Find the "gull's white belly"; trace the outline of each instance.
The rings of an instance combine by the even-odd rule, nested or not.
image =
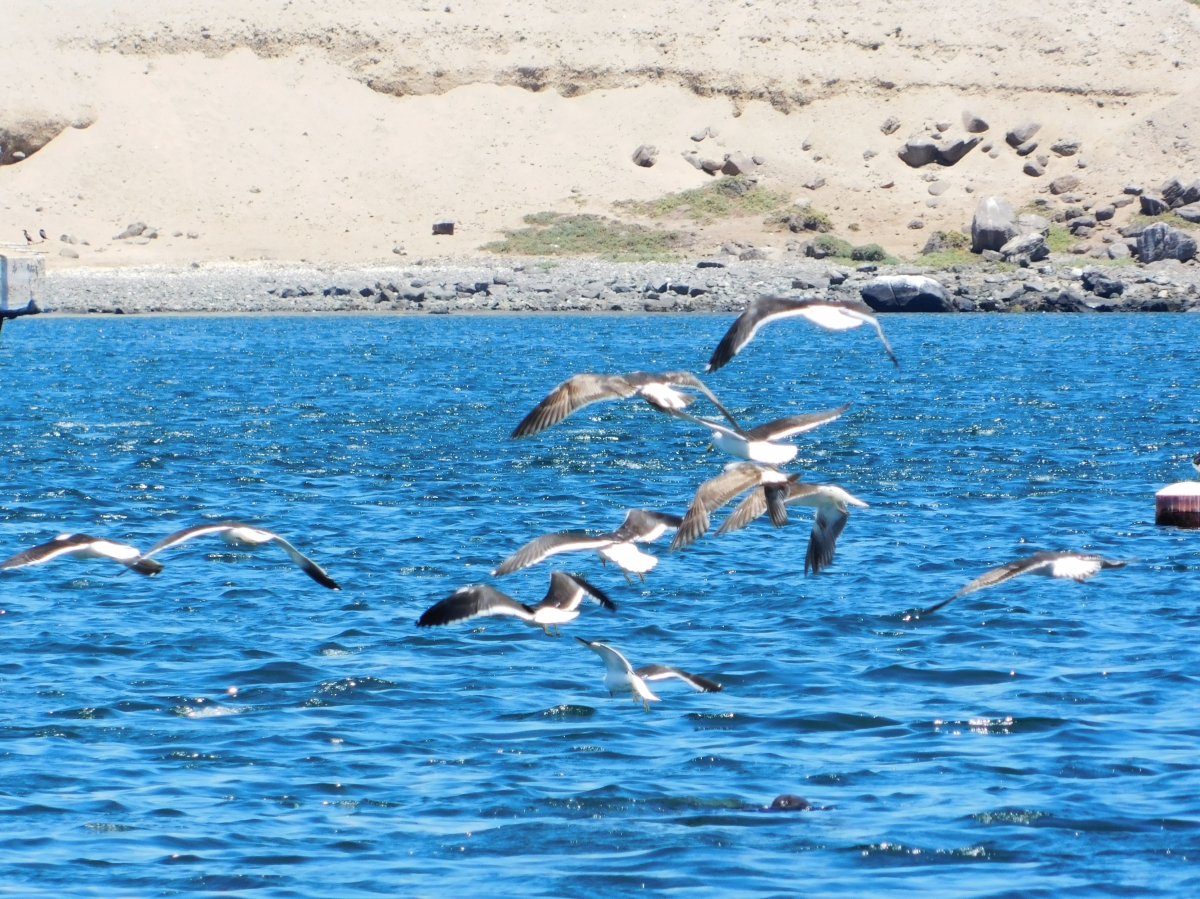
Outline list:
[[[566,610],[553,607],[544,607],[539,609],[535,612],[534,621],[537,625],[556,624],[566,623],[573,620],[578,617],[579,613],[578,609],[572,610]]]
[[[657,565],[658,561],[656,557],[641,551],[631,543],[623,543],[601,548],[597,552],[603,557],[612,561],[624,570],[636,573],[645,573],[651,570]]]
[[[230,544],[241,544],[255,546],[270,542],[274,536],[267,532],[248,527],[233,528],[221,533],[222,540]]]
[[[714,446],[729,454],[746,460],[763,464],[776,465],[784,464],[792,460],[798,453],[798,447],[792,444],[778,444],[766,441],[750,441],[740,436],[719,432],[712,432],[712,439]]]

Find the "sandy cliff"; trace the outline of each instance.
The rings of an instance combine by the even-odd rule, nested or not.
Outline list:
[[[829,211],[840,231],[855,222],[860,240],[876,240],[896,252],[913,253],[932,229],[962,226],[981,194],[1002,193],[1019,206],[1058,174],[1079,173],[1086,197],[1109,196],[1131,180],[1152,185],[1175,173],[1200,178],[1200,8],[1183,0],[956,2],[666,2],[386,3],[379,0],[258,3],[114,2],[102,5],[49,0],[13,6],[0,33],[0,138],[8,162],[19,140],[53,139],[15,164],[0,165],[0,242],[46,230],[51,265],[122,265],[216,259],[388,261],[398,243],[412,255],[467,255],[532,211],[613,213],[614,200],[651,198],[709,181],[680,155],[697,146],[688,137],[707,124],[719,131],[697,147],[707,156],[739,150],[764,156],[763,181]],[[964,108],[988,120],[997,158],[976,150],[940,175],[947,188],[932,207],[926,170],[906,167],[895,152],[908,136],[949,120],[948,137],[961,134]],[[1080,155],[1050,159],[1046,176],[1031,179],[1002,137],[1007,127],[1037,119],[1046,148],[1060,136],[1082,141]],[[758,219],[698,227],[697,251],[732,235],[768,242]],[[143,244],[111,240],[133,220],[156,226],[160,237]],[[633,166],[629,154],[640,143],[655,143],[661,154],[653,169]],[[434,238],[429,225],[440,214],[459,223],[453,238]],[[78,260],[59,255],[61,234],[75,235]],[[902,125],[889,136],[878,126],[891,115]],[[801,186],[820,176],[825,185],[811,192]]]

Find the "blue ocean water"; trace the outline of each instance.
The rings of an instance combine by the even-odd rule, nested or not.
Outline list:
[[[1192,474],[1187,461],[1200,447],[1200,316],[890,316],[883,322],[904,368],[893,370],[869,329],[831,335],[799,322],[771,326],[708,383],[746,423],[853,402],[844,419],[798,439],[805,479],[837,483],[872,505],[853,512],[828,573],[802,575],[811,512],[796,508],[786,529],[757,524],[669,555],[634,587],[591,554],[556,559],[610,591],[616,615],[589,604],[560,640],[497,617],[418,632],[419,612],[465,583],[487,582],[528,603],[544,595],[550,563],[495,581],[487,570],[526,540],[549,530],[616,527],[629,506],[683,511],[697,485],[726,461],[707,449],[707,435],[635,401],[595,405],[531,440],[508,441],[508,431],[555,384],[573,372],[702,367],[732,316],[37,318],[9,324],[0,343],[0,558],[70,530],[148,545],[176,528],[212,518],[241,517],[281,531],[343,584],[340,594],[319,588],[273,547],[244,552],[210,538],[164,553],[162,575],[143,579],[104,562],[65,561],[0,574],[0,891],[13,895],[148,896],[220,893],[267,897],[683,894],[694,896],[887,895],[992,896],[1195,895],[1200,888],[1200,533],[1155,528],[1153,491]],[[1030,577],[963,598],[923,621],[904,613],[944,598],[988,568],[1027,552],[1084,549],[1131,561],[1084,584]],[[701,695],[664,683],[652,712],[603,690],[601,661],[569,636],[611,641],[636,664],[665,662],[721,680],[725,692]],[[798,793],[820,808],[799,814],[762,811],[778,793]]]

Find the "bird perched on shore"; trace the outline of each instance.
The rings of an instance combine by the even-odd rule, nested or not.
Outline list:
[[[79,559],[108,559],[115,561],[140,574],[150,576],[163,570],[161,563],[147,558],[134,546],[84,534],[60,534],[52,540],[19,553],[0,563],[0,570],[15,569],[45,563],[55,559],[67,556]]]
[[[603,560],[612,561],[619,566],[629,582],[628,572],[635,572],[644,582],[644,575],[658,564],[658,558],[638,549],[636,543],[654,542],[668,530],[676,530],[684,520],[676,515],[649,510],[636,509],[628,511],[622,525],[614,531],[594,536],[582,531],[557,532],[541,536],[527,543],[490,572],[494,576],[502,576],[533,565],[553,555],[565,552],[595,550]]]
[[[706,385],[690,372],[682,371],[659,373],[633,372],[622,375],[577,374],[556,386],[513,430],[510,439],[531,436],[563,420],[577,410],[595,402],[641,395],[660,411],[684,409],[694,400],[693,396],[676,389],[682,387],[696,389],[706,396],[728,420],[736,426],[736,421]]]
[[[817,574],[832,562],[837,540],[844,529],[849,517],[849,506],[869,508],[868,504],[835,485],[802,483],[797,481],[790,481],[781,489],[783,505],[797,505],[815,508],[816,513],[805,558],[805,574]],[[730,514],[717,531],[718,536],[744,527],[768,510],[767,486],[755,488]]]
[[[480,617],[503,615],[513,616],[534,627],[540,627],[547,636],[561,636],[557,625],[574,620],[579,614],[579,608],[585,595],[591,596],[612,613],[617,607],[603,591],[589,583],[580,576],[555,570],[551,572],[549,589],[544,599],[534,606],[526,605],[487,585],[478,584],[461,587],[455,593],[426,610],[417,621],[417,627],[439,626]]]
[[[791,475],[751,462],[732,462],[727,465],[723,473],[702,483],[696,492],[670,547],[671,552],[683,548],[701,537],[708,530],[711,513],[725,505],[734,497],[754,487],[762,486],[769,488],[763,492],[773,524],[780,526],[788,521],[782,490],[772,489],[785,486],[790,480],[798,479],[798,475]]]
[[[796,299],[761,295],[735,320],[714,351],[705,370],[714,373],[734,358],[754,337],[762,326],[787,318],[801,317],[827,330],[838,331],[852,329],[868,323],[873,327],[887,354],[897,368],[899,364],[872,309],[863,302],[854,300]]]
[[[219,523],[195,525],[172,533],[155,544],[140,557],[143,561],[165,550],[202,536],[218,534],[226,543],[254,547],[270,543],[278,544],[297,566],[316,582],[329,589],[340,590],[340,586],[320,566],[297,550],[289,541],[274,532],[235,521],[226,521]]]
[[[1059,578],[1066,578],[1079,582],[1085,581],[1103,569],[1121,568],[1127,565],[1127,561],[1106,559],[1098,555],[1067,551],[1063,552],[1038,552],[1028,557],[1010,562],[992,569],[970,582],[950,598],[924,609],[922,614],[929,614],[942,608],[956,599],[976,591],[997,585],[1023,574],[1031,574]]]
[[[710,428],[712,444],[730,455],[753,462],[769,465],[785,464],[793,459],[798,452],[798,447],[793,444],[783,444],[776,442],[814,429],[839,418],[852,404],[846,404],[835,409],[786,417],[745,430],[738,427],[729,427],[718,422],[697,417],[682,411],[666,409],[661,410],[671,415]]]
[[[661,700],[646,686],[646,681],[663,680],[669,678],[677,678],[699,692],[715,692],[723,690],[721,685],[709,679],[669,666],[654,664],[641,667],[635,670],[620,651],[608,644],[575,637],[576,640],[599,655],[605,665],[604,686],[613,695],[619,691],[629,690],[635,703],[641,701],[646,710],[650,711],[649,702]]]

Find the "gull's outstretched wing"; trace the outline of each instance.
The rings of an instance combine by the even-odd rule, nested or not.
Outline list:
[[[693,674],[674,667],[658,664],[652,664],[637,668],[634,673],[648,681],[656,681],[671,678],[678,678],[695,690],[702,692],[718,692],[723,690],[722,685],[702,676]]]
[[[490,572],[492,576],[502,576],[536,564],[548,557],[559,553],[603,548],[614,542],[611,535],[594,536],[581,531],[568,531],[544,535],[529,542],[516,551]]]
[[[619,375],[604,375],[585,373],[575,375],[555,387],[513,430],[510,440],[533,435],[561,421],[580,408],[598,401],[632,396],[636,389]]]
[[[417,621],[417,627],[439,626],[480,617],[502,615],[514,616],[526,621],[534,621],[534,610],[487,585],[470,585],[459,588],[455,593],[426,610]]]

